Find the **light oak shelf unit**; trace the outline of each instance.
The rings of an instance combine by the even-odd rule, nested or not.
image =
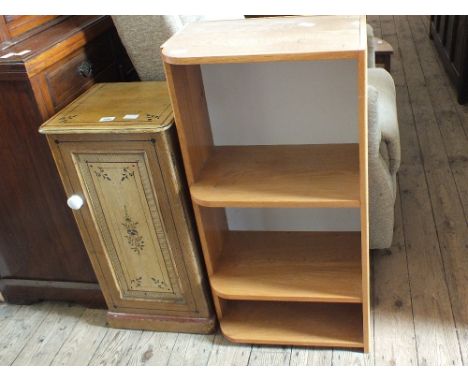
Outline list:
[[[369,272],[368,239],[366,67],[367,62],[365,17],[324,16],[320,17],[298,17],[207,22],[191,24],[167,41],[161,49],[186,172],[216,310],[223,333],[234,342],[293,345],[351,347],[369,350]],[[215,146],[211,128],[200,65],[306,61],[316,60],[355,60],[356,64],[358,144],[316,144],[248,146]],[[291,232],[229,231],[226,215],[226,207],[255,208],[351,208],[360,210],[360,232]]]

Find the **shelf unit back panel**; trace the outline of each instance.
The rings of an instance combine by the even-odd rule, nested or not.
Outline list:
[[[357,60],[324,60],[322,61],[252,63],[248,64],[202,65],[201,69],[215,145],[256,145],[358,143],[357,86]]]
[[[360,231],[360,211],[356,208],[342,208],[338,209],[318,208],[227,208],[226,212],[229,229],[239,231],[245,230],[254,231]]]

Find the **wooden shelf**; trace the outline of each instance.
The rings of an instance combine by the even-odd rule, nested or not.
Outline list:
[[[214,305],[224,334],[234,342],[282,345],[357,347],[369,352],[370,337],[368,206],[368,168],[366,19],[362,16],[316,16],[204,22],[188,25],[164,44],[161,51],[171,98],[184,165],[206,266],[212,288]],[[317,60],[346,60],[336,73],[349,73],[356,88],[347,93],[346,107],[355,108],[355,114],[345,119],[359,124],[354,143],[335,144],[339,130],[351,127],[327,117],[326,137],[319,141],[331,144],[287,144],[285,139],[274,140],[275,145],[254,146],[254,133],[250,146],[232,146],[234,141],[226,139],[226,146],[216,146],[217,137],[211,127],[208,107],[218,106],[206,98],[202,72],[204,64],[231,64],[312,61]],[[282,232],[230,232],[225,208],[353,208],[360,211],[360,233]],[[322,86],[343,84],[335,76],[334,67],[323,72],[323,81],[303,89],[311,94],[300,102],[294,101],[294,108],[310,108],[314,117],[309,122],[326,125],[320,121],[323,108],[312,100],[323,97]],[[251,113],[266,113],[284,103],[277,90],[251,104]],[[275,65],[259,65],[264,67],[265,81],[275,81]],[[250,130],[255,126],[239,122],[237,127],[247,140]],[[221,97],[233,89],[220,82],[219,87]],[[333,99],[326,106],[340,112]],[[236,110],[236,101],[225,100],[227,105]],[[309,143],[296,136],[296,143]],[[221,112],[219,123],[223,123],[224,118]],[[261,81],[253,86],[263,87]]]
[[[312,346],[325,346],[363,348],[362,306],[358,304],[295,303],[282,302],[252,302],[228,301],[226,309],[226,313],[220,321],[221,330],[225,336],[233,342],[261,344]]]
[[[162,46],[162,57],[166,63],[178,65],[186,65],[216,63],[235,63],[273,61],[290,61],[303,60],[356,58],[358,52],[363,52],[366,48],[366,26],[365,17],[357,16],[322,16],[320,17],[292,17],[221,21],[213,21],[201,22],[187,25],[183,30],[175,35]]]
[[[212,207],[360,207],[359,170],[359,152],[358,144],[321,144],[315,145],[240,146],[214,146],[212,153],[195,182],[190,188],[193,201],[201,206]]]
[[[362,302],[361,252],[360,247],[360,232],[312,232],[230,231],[226,239],[223,251],[216,265],[214,274],[210,278],[212,289],[219,296],[225,299],[248,300],[339,302],[356,303]]]

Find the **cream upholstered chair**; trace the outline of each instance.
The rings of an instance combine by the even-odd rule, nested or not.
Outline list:
[[[369,151],[369,209],[370,247],[376,249],[390,248],[392,242],[394,225],[394,207],[397,188],[396,175],[400,165],[400,145],[394,81],[391,76],[384,68],[368,68],[368,131],[369,137],[368,141]]]
[[[161,60],[159,47],[163,43],[184,26],[185,24],[203,19],[203,16],[181,16],[177,15],[163,16],[135,16],[111,16],[115,25],[121,40],[139,76],[142,81],[160,81],[165,79],[163,65]]]
[[[372,27],[368,26],[368,45],[369,121],[369,187],[370,247],[375,249],[389,248],[392,242],[394,221],[394,206],[396,191],[396,175],[400,162],[400,150],[396,107],[395,88],[391,75],[383,69],[375,68],[375,58]],[[164,80],[164,71],[160,56],[159,46],[187,23],[202,19],[202,16],[113,16],[114,23],[122,41],[138,73],[141,80]]]
[[[389,248],[392,242],[394,226],[394,207],[397,189],[396,175],[399,169],[401,159],[399,131],[397,114],[395,85],[392,76],[384,69],[375,67],[375,48],[373,44],[373,29],[368,25],[368,109],[369,183],[369,216],[370,238],[370,248],[377,249]]]

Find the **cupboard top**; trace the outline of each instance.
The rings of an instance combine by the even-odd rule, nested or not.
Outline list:
[[[366,25],[365,16],[313,16],[311,17],[282,17],[239,20],[199,22],[190,24],[163,44],[161,48],[163,60],[168,64],[181,65],[221,63],[231,63],[333,59],[355,58],[359,52],[366,51]]]
[[[152,133],[164,130],[173,124],[173,115],[166,82],[137,82],[97,84],[42,125],[39,131],[45,134],[96,133]]]

